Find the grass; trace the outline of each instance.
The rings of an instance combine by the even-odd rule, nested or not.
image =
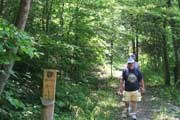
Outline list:
[[[76,94],[76,98],[74,94],[71,94],[71,99],[78,99],[78,101],[71,101],[68,111],[61,112],[64,110],[60,109],[61,114],[60,116],[56,116],[55,120],[69,120],[73,119],[78,120],[111,120],[112,116],[112,110],[118,106],[118,103],[117,96],[114,95],[114,88],[109,87],[95,88],[94,90],[94,86],[91,86],[91,84],[88,88],[86,84],[82,84],[80,85],[76,85],[79,87],[77,88],[79,92],[80,93]],[[110,83],[109,85],[114,87],[114,84],[116,83]],[[76,91],[76,86],[74,89],[71,85],[71,88],[74,90],[72,91]],[[117,80],[112,80],[115,81],[119,81]],[[68,85],[70,85],[69,82]],[[69,115],[66,114],[69,113]],[[57,115],[57,110],[56,113]],[[57,100],[58,102],[58,99]]]
[[[115,120],[119,119],[120,111],[121,113],[119,102],[119,98],[114,94],[119,84],[119,80],[114,78],[105,78],[101,79],[97,77],[93,76],[89,76],[84,82],[73,83],[73,81],[63,80],[57,80],[56,98],[54,119],[57,120]],[[176,106],[180,106],[180,96],[179,89],[175,87],[169,86],[164,86],[161,81],[163,81],[162,77],[152,71],[148,71],[146,68],[145,75],[146,79],[145,80],[148,90],[152,96],[150,101],[148,101],[152,103],[151,109],[158,109],[158,112],[154,112],[153,117],[154,120],[161,119],[165,119],[170,120],[174,117],[180,118],[178,115],[177,110],[173,112],[172,107],[164,106],[164,103]],[[17,99],[24,103],[25,107],[22,109],[17,109],[13,115],[15,108],[12,106],[14,105],[17,107],[21,105],[9,103],[3,108],[9,112],[12,118],[20,120],[27,119],[27,120],[32,118],[35,120],[39,120],[41,108],[41,102],[34,102],[28,103],[25,101],[21,101],[21,99]],[[7,96],[5,96],[5,99],[15,97],[20,96],[21,92],[16,91],[15,94],[11,95],[9,90]],[[11,84],[14,85],[14,83]],[[152,74],[147,74],[150,73]]]

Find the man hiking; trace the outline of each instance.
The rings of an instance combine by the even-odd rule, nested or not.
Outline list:
[[[128,64],[126,69],[124,69],[122,74],[122,78],[120,82],[120,87],[119,91],[122,96],[123,94],[123,101],[125,102],[125,106],[126,108],[127,114],[131,116],[133,120],[136,120],[137,104],[137,102],[141,101],[141,94],[144,94],[144,81],[141,73],[134,65],[135,61],[132,57],[128,58]],[[132,109],[127,109],[130,108]]]

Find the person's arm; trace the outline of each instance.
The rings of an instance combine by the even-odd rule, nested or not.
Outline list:
[[[142,79],[140,83],[140,88],[141,94],[144,94],[145,92],[144,79]]]
[[[121,95],[123,94],[124,88],[124,83],[125,85],[124,78],[124,69],[122,73],[122,78],[120,78],[120,82],[119,89],[118,93]]]
[[[140,91],[142,95],[145,93],[145,87],[144,82],[144,78],[141,72],[140,73],[140,80],[141,78],[140,85]]]
[[[124,80],[122,78],[120,81],[119,91],[120,95],[122,95],[124,90]]]
[[[144,82],[144,78],[140,70],[137,71],[139,71],[138,78],[140,86],[140,88],[139,89],[142,95],[145,93],[145,87]]]

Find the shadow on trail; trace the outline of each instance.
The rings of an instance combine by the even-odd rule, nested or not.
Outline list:
[[[180,120],[180,106],[173,105],[173,103],[172,101],[168,101],[165,99],[160,98],[158,90],[161,86],[152,87],[150,86],[146,86],[146,92],[144,96],[142,97],[142,101],[138,103],[137,120]],[[108,77],[111,75],[109,74],[102,74],[100,77],[98,84],[98,90],[104,93],[98,103],[101,110],[106,113],[109,114],[108,117],[104,118],[104,120],[130,120],[130,118],[124,118],[122,117],[122,113],[124,110],[124,104],[122,101],[122,96],[119,96],[116,94],[119,87],[119,80],[122,73],[122,71],[118,70],[114,71],[113,72],[113,77]],[[100,119],[99,119],[95,117],[96,120],[102,120]]]
[[[156,95],[154,95],[153,90],[156,90],[152,87],[147,87],[147,89],[146,93],[143,97],[141,102],[138,103],[137,120],[180,120],[180,107],[178,106],[176,106],[169,102],[165,101],[161,99]],[[113,115],[111,116],[114,116],[112,120],[130,120],[130,118],[124,118],[123,119],[122,114],[124,107],[124,103],[122,101],[122,96],[118,96],[117,94],[117,96],[119,103],[118,107],[115,107],[112,113]],[[115,94],[116,90],[114,93]]]

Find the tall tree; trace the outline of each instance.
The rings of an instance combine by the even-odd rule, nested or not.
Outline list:
[[[136,34],[136,48],[135,46],[136,50],[136,53],[135,51],[136,57],[136,61],[140,60],[139,59],[139,37],[137,32]]]
[[[60,9],[61,7],[60,12],[60,18],[61,32],[61,36],[64,37],[64,9],[65,5],[64,0],[61,0],[60,5]]]
[[[179,43],[180,45],[179,38],[179,34],[178,30],[179,32],[177,25],[178,27],[178,21],[177,21],[172,18],[171,18],[169,22],[169,23],[171,27],[172,34],[173,44],[175,59],[174,75],[174,81],[175,85],[179,80],[180,82],[180,67],[179,69],[180,63],[180,53],[179,55],[180,51]],[[172,0],[167,0],[167,4],[168,8],[172,9],[171,8],[173,7],[172,2]],[[177,2],[180,3],[180,0]],[[179,7],[180,9],[180,6]]]
[[[1,0],[0,3],[0,16],[2,16],[3,12],[4,4],[4,0]]]
[[[132,41],[132,45],[133,53],[136,53],[136,39],[133,38]]]
[[[162,44],[163,48],[162,47],[163,54],[164,68],[165,83],[166,85],[170,85],[170,70],[169,65],[168,54],[167,50],[168,46],[167,45],[167,41],[166,32],[163,32],[162,35],[162,42],[163,46]],[[166,27],[167,24],[165,20],[163,26],[165,31]]]
[[[27,20],[30,8],[31,2],[31,0],[21,0],[20,5],[19,12],[17,16],[17,18],[15,24],[18,29],[23,30],[25,29],[25,27]],[[0,94],[2,93],[5,86],[6,82],[10,76],[11,72],[12,74],[12,69],[14,65],[14,60],[12,59],[10,63],[11,64],[5,64],[1,65],[1,70],[5,71],[3,72],[1,72],[0,77]],[[8,52],[13,52],[14,54],[18,54],[17,53],[18,48],[14,48],[16,49],[12,49]]]

